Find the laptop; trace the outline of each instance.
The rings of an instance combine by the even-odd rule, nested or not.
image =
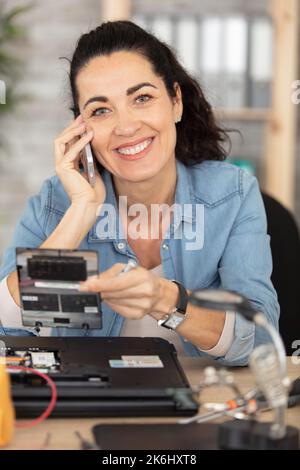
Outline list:
[[[198,410],[198,405],[184,372],[177,358],[177,354],[173,345],[161,338],[113,337],[22,337],[0,336],[0,352],[6,355],[7,365],[21,365],[34,368],[49,375],[56,384],[58,396],[56,405],[51,416],[58,417],[140,416],[186,416],[195,414]],[[46,409],[50,399],[50,389],[43,379],[31,373],[10,369],[12,392],[17,418],[37,417]]]

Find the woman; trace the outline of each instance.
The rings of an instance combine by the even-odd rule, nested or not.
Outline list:
[[[130,21],[107,22],[80,38],[71,62],[70,79],[75,119],[55,140],[56,176],[45,182],[39,195],[31,198],[16,229],[12,247],[6,251],[0,275],[2,295],[7,305],[1,318],[5,333],[9,327],[20,328],[19,298],[15,265],[15,246],[98,250],[100,257],[100,275],[83,283],[81,289],[99,292],[103,301],[103,329],[89,331],[89,335],[153,335],[166,337],[170,329],[174,340],[189,355],[209,355],[226,364],[245,365],[254,345],[266,340],[262,332],[233,312],[219,312],[183,305],[189,290],[205,287],[222,287],[243,293],[276,327],[278,320],[278,303],[270,278],[272,266],[264,209],[256,179],[237,168],[224,162],[226,134],[217,126],[211,109],[196,81],[189,76],[168,47],[153,36]],[[84,148],[90,142],[98,168],[95,187],[91,186],[80,166]],[[103,231],[103,217],[110,206],[120,213],[122,222],[115,234]],[[118,275],[129,259],[134,259],[138,266],[125,274]],[[84,334],[76,329],[58,328],[52,334]],[[171,215],[163,210],[157,219],[153,207],[172,209]],[[136,207],[142,208],[143,216],[136,220]]]

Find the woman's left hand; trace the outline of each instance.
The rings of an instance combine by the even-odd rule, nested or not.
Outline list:
[[[158,320],[163,317],[177,304],[178,288],[175,283],[159,277],[143,267],[137,267],[126,273],[119,275],[125,265],[118,263],[97,276],[93,276],[80,284],[80,291],[98,292],[101,296],[101,299],[107,303],[109,307],[124,317],[131,319],[140,319],[149,314]]]

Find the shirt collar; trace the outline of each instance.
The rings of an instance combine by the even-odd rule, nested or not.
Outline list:
[[[191,185],[190,177],[188,169],[184,164],[176,160],[176,167],[177,177],[175,197],[175,206],[173,226],[176,228],[183,221],[189,223],[193,223],[193,210],[186,210],[186,207],[192,207],[193,199],[190,191]],[[90,231],[88,237],[89,242],[98,241],[112,241],[112,237],[107,234],[103,234],[103,236],[97,232],[97,226],[99,222],[104,215],[105,210],[105,206],[114,208],[116,217],[116,241],[125,239],[122,229],[122,225],[119,224],[119,213],[111,175],[106,169],[101,175],[106,188],[106,197],[100,213],[94,225]]]

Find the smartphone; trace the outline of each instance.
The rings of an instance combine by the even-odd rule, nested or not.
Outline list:
[[[88,143],[85,147],[85,161],[86,165],[85,165],[89,183],[93,188],[95,185],[96,179],[95,172],[95,168],[94,163],[93,156],[90,144]]]

